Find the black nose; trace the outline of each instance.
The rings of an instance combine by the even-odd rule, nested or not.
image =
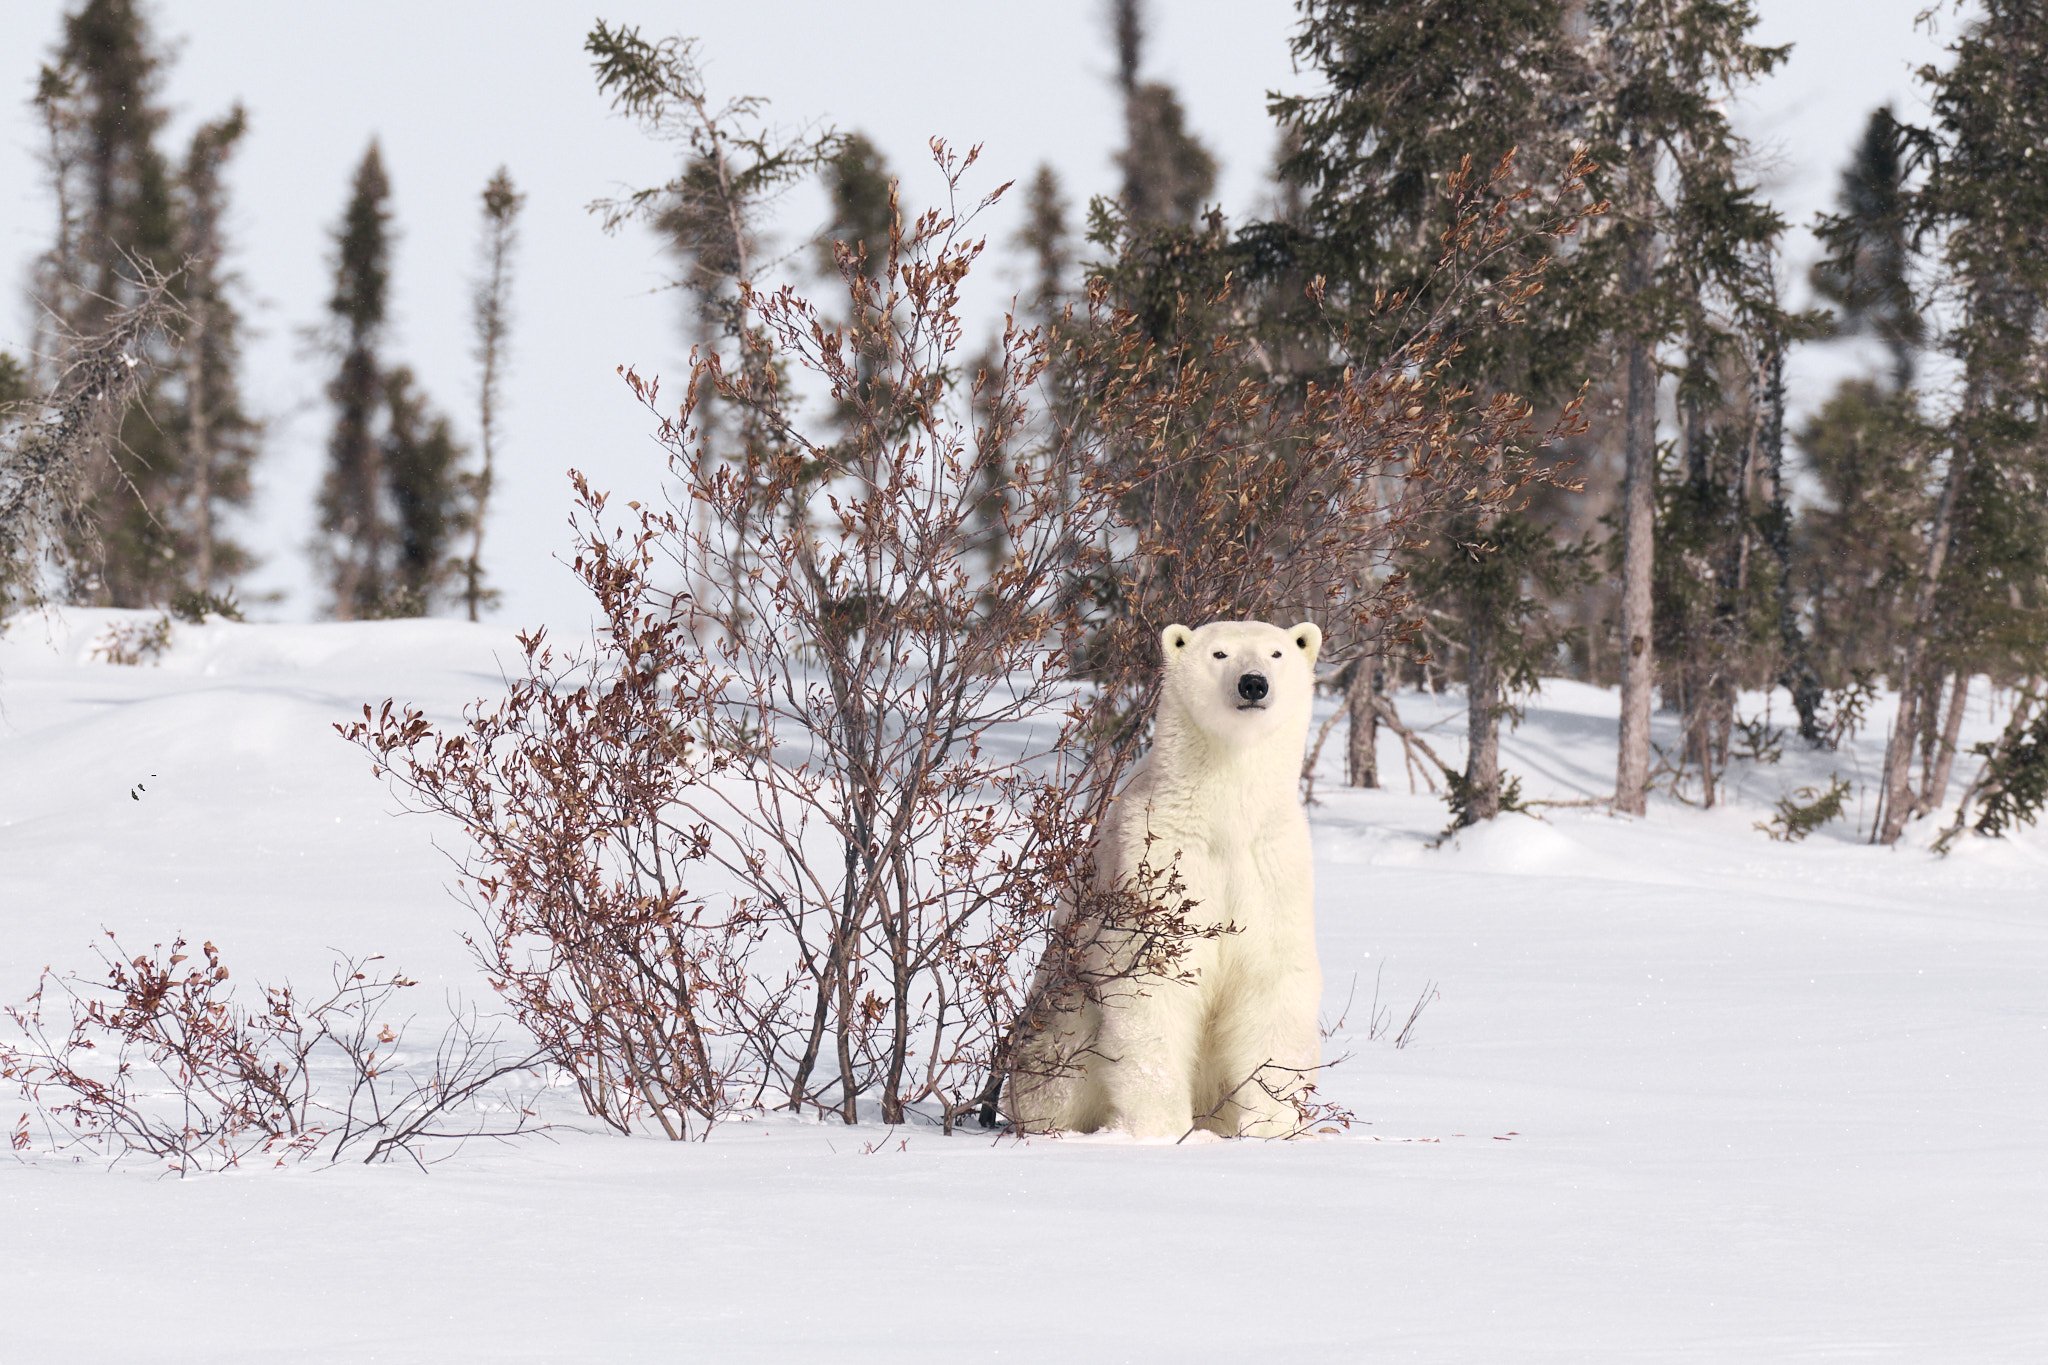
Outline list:
[[[1246,673],[1240,677],[1237,686],[1239,696],[1249,702],[1256,702],[1265,698],[1269,690],[1268,682],[1261,673]]]

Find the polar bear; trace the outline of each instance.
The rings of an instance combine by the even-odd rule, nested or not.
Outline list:
[[[1117,982],[1084,1002],[1076,992],[1040,1012],[1040,1026],[1020,1044],[1005,1110],[1023,1131],[1118,1129],[1142,1138],[1179,1138],[1195,1126],[1228,1135],[1277,1136],[1293,1131],[1298,1119],[1289,1098],[1319,1064],[1321,975],[1314,941],[1311,838],[1298,787],[1322,632],[1310,622],[1286,629],[1260,622],[1219,621],[1194,629],[1172,624],[1162,632],[1163,678],[1152,747],[1105,816],[1095,853],[1098,892],[1173,868],[1181,895],[1195,903],[1190,922],[1224,932],[1190,940],[1174,974]],[[1115,934],[1088,935],[1083,925],[1082,974],[1114,974]]]

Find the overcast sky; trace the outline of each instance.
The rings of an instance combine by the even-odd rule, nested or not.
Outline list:
[[[380,139],[391,176],[397,230],[394,357],[412,364],[436,399],[472,431],[475,383],[467,303],[481,186],[502,162],[526,194],[500,489],[486,539],[486,567],[506,596],[499,615],[514,622],[582,620],[581,592],[554,559],[568,548],[564,470],[576,465],[625,498],[655,489],[661,456],[613,368],[676,374],[683,352],[676,295],[659,292],[666,268],[649,236],[604,237],[583,207],[595,197],[663,180],[670,162],[596,97],[581,43],[593,11],[582,1],[391,0],[159,0],[150,10],[172,53],[164,94],[173,114],[166,150],[177,156],[194,126],[242,100],[252,126],[230,174],[233,235],[252,308],[247,393],[271,429],[254,511],[238,532],[266,560],[251,587],[284,595],[260,615],[302,619],[317,609],[304,561],[327,418],[321,399],[325,363],[303,341],[330,289],[330,233],[367,140]],[[1103,0],[931,4],[640,3],[607,18],[701,38],[714,94],[763,94],[786,124],[826,121],[868,133],[904,176],[910,204],[930,188],[928,138],[983,144],[984,189],[1052,162],[1077,203],[1117,185],[1111,159],[1120,131]],[[1763,150],[1769,192],[1801,231],[1787,251],[1795,279],[1813,252],[1803,226],[1832,201],[1838,172],[1870,108],[1889,99],[1909,113],[1922,108],[1911,68],[1939,58],[1939,38],[1913,26],[1926,0],[1761,0],[1761,41],[1796,45],[1783,72],[1741,99],[1735,117]],[[1234,218],[1263,206],[1273,142],[1266,92],[1302,86],[1288,59],[1292,0],[1153,0],[1146,74],[1177,86],[1196,132],[1224,164],[1220,196]],[[53,212],[34,157],[40,134],[27,102],[66,7],[60,0],[6,0],[0,33],[0,171],[0,285],[18,297],[29,261],[47,245]],[[1812,402],[1846,358],[1810,350],[1793,360],[1794,407]],[[974,307],[992,323],[1020,279],[1016,266],[999,259]],[[783,206],[781,246],[793,248],[820,213],[816,196],[795,196]],[[21,351],[30,331],[26,305],[0,306],[0,348]],[[988,222],[998,241],[1016,229],[1021,193]]]

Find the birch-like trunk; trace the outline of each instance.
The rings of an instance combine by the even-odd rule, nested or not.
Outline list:
[[[1501,780],[1499,758],[1499,722],[1502,682],[1494,635],[1496,622],[1474,619],[1468,635],[1468,751],[1464,778],[1467,796],[1466,819],[1469,824],[1498,816],[1501,805]]]
[[[1918,814],[1931,813],[1944,803],[1951,778],[1959,742],[1960,730],[1966,713],[1971,681],[1967,674],[1958,673],[1949,692],[1948,703],[1933,763],[1927,770],[1917,809]]]
[[[1653,347],[1648,337],[1637,336],[1628,341],[1624,436],[1624,477],[1622,503],[1620,714],[1614,810],[1638,816],[1646,812],[1650,747],[1650,723],[1654,665],[1651,630],[1653,550],[1655,516],[1657,375]],[[1631,295],[1647,290],[1651,282],[1653,241],[1646,225],[1634,226],[1625,270],[1626,288]],[[1631,156],[1639,185],[1648,177],[1647,157],[1639,150]]]
[[[1899,692],[1898,710],[1887,745],[1881,782],[1880,819],[1873,833],[1874,842],[1896,844],[1917,805],[1910,778],[1915,740],[1920,727],[1918,710],[1929,664],[1928,649],[1941,574],[1946,561],[1960,491],[1968,469],[1969,448],[1959,443],[1949,462],[1928,543],[1927,556],[1915,597],[1914,621],[1895,682]]]
[[[1380,786],[1377,750],[1379,716],[1376,699],[1382,675],[1377,660],[1361,660],[1346,693],[1348,728],[1346,751],[1346,781],[1349,786],[1361,788],[1376,788]]]
[[[213,442],[204,381],[204,360],[207,309],[203,306],[191,309],[191,324],[184,342],[187,416],[186,458],[193,477],[194,521],[194,588],[201,593],[211,593],[214,577],[213,477]]]

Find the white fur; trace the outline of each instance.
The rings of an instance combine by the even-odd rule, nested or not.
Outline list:
[[[1265,623],[1225,621],[1192,630],[1178,624],[1161,633],[1165,670],[1152,747],[1107,816],[1097,850],[1097,875],[1107,884],[1174,864],[1198,923],[1228,925],[1230,933],[1195,942],[1181,963],[1192,982],[1153,978],[1112,988],[1100,1004],[1066,1010],[1034,1050],[1074,1058],[1061,1074],[1019,1072],[1012,1080],[1008,1111],[1026,1130],[1118,1128],[1141,1138],[1178,1137],[1194,1126],[1234,1135],[1271,1136],[1292,1131],[1295,1111],[1284,1099],[1321,1060],[1317,1014],[1322,981],[1315,950],[1310,837],[1297,789],[1322,632],[1310,623],[1286,630]],[[1262,675],[1270,688],[1262,705],[1248,705],[1238,687],[1247,672]]]

